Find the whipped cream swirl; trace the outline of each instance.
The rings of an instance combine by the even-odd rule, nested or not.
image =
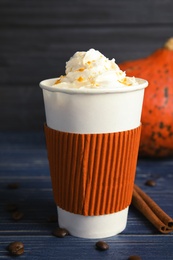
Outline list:
[[[66,72],[65,70],[66,75],[59,77],[56,81],[53,86],[64,88],[103,88],[107,88],[112,89],[118,87],[126,87],[134,85],[138,85],[138,83],[134,77],[127,77],[125,72],[123,72],[115,62],[115,59],[110,60],[97,50],[91,49],[86,52],[76,52],[70,59],[66,64]]]

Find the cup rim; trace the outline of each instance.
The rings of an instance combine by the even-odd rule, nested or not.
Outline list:
[[[148,85],[148,81],[144,79],[140,78],[136,78],[139,84],[137,85],[128,86],[124,87],[120,87],[105,89],[107,88],[61,88],[54,86],[52,86],[55,81],[59,79],[60,78],[50,78],[48,79],[42,80],[39,84],[40,87],[45,90],[52,92],[58,92],[70,94],[97,94],[116,93],[122,93],[140,90],[146,88]]]

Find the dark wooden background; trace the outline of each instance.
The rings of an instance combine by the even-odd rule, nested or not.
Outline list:
[[[110,58],[115,58],[117,63],[130,59],[134,59],[148,55],[156,49],[162,46],[166,39],[173,36],[173,0],[88,0],[86,1],[80,0],[0,0],[0,131],[19,131],[42,130],[44,119],[44,109],[41,89],[38,86],[39,82],[46,78],[55,77],[64,73],[65,62],[78,50],[87,50],[92,47],[99,50],[106,56]]]

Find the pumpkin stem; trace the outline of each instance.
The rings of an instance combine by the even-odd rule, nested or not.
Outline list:
[[[173,37],[172,37],[168,39],[164,45],[164,48],[169,50],[173,50]]]

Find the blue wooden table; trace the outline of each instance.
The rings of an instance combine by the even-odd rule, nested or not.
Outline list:
[[[56,259],[84,259],[88,260],[105,259],[127,260],[130,255],[139,255],[144,260],[169,260],[173,259],[173,233],[167,234],[160,234],[132,205],[130,208],[127,227],[124,232],[116,236],[104,239],[109,245],[109,250],[101,252],[95,249],[95,243],[99,240],[95,239],[82,239],[70,236],[63,238],[58,238],[52,235],[52,231],[57,227],[57,223],[49,221],[51,216],[56,216],[56,207],[53,200],[51,184],[44,138],[43,133],[1,133],[0,136],[0,259],[12,259],[7,250],[8,244],[15,241],[20,241],[24,243],[25,253],[18,258],[23,259],[29,259],[34,260],[39,259],[43,260]],[[139,159],[137,168],[136,183],[160,205],[169,215],[173,217],[173,159],[155,160],[145,160]],[[12,215],[7,208],[8,203],[17,205],[20,211],[24,214],[22,219],[18,220],[12,220]],[[146,186],[145,183],[147,179],[154,179],[157,184],[155,187]],[[17,184],[17,187],[11,187],[12,184]]]

